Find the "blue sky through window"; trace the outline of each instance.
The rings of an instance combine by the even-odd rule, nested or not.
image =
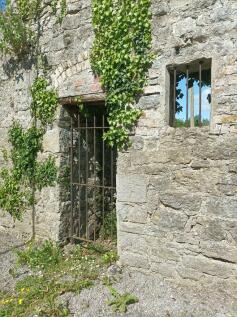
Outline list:
[[[211,112],[211,105],[208,101],[207,97],[211,92],[211,87],[209,86],[204,85],[202,88],[202,119],[206,119],[210,120]],[[179,81],[178,87],[182,92],[184,96],[183,97],[183,98],[178,100],[178,101],[183,108],[183,109],[180,113],[176,113],[176,119],[186,120],[186,78],[183,79]],[[198,115],[199,111],[199,87],[197,82],[194,82],[194,116]],[[189,102],[189,119],[190,117],[190,100]]]
[[[0,0],[0,10],[4,10],[6,5],[6,0]]]

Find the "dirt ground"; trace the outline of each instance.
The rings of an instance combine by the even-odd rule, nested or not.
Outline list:
[[[223,292],[211,288],[205,289],[196,289],[174,285],[167,281],[163,281],[156,276],[151,276],[145,275],[139,272],[135,272],[124,269],[122,271],[110,268],[107,274],[112,275],[115,281],[113,285],[119,292],[123,293],[128,292],[135,295],[139,298],[139,302],[128,307],[128,312],[123,314],[119,313],[113,313],[110,306],[106,303],[110,296],[108,289],[100,280],[96,281],[93,287],[84,290],[78,295],[71,293],[67,293],[58,298],[59,302],[67,302],[72,315],[76,317],[107,317],[111,316],[146,317],[237,317],[237,303],[234,297],[228,296]],[[0,247],[0,284],[1,290],[8,290],[13,288],[16,281],[29,273],[26,268],[21,269],[17,276],[13,277],[10,273],[14,268],[15,259],[14,250],[23,246],[23,241],[15,235],[0,231],[0,238],[1,242]]]

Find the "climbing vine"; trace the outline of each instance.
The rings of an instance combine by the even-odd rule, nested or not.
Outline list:
[[[31,207],[34,211],[36,201],[35,196],[36,190],[41,191],[43,187],[54,185],[57,178],[57,170],[54,159],[51,155],[43,161],[37,161],[38,155],[43,149],[43,137],[46,131],[47,124],[51,124],[53,122],[58,102],[57,94],[52,90],[48,89],[48,83],[44,78],[40,77],[34,81],[31,89],[32,101],[31,105],[32,123],[30,127],[24,130],[21,124],[17,121],[13,122],[8,134],[11,150],[8,154],[5,150],[4,156],[6,161],[11,163],[11,169],[5,167],[1,170],[0,203],[0,207],[10,213],[14,219],[21,220],[25,210]]]
[[[0,13],[0,31],[1,35],[0,46],[0,50],[5,54],[10,54],[15,56],[21,59],[27,55],[37,53],[37,42],[39,35],[40,29],[35,27],[39,22],[44,9],[45,3],[41,0],[16,0],[13,4],[11,0],[7,0],[6,9]],[[53,14],[57,16],[57,22],[61,23],[66,13],[66,0],[53,0],[49,2]]]
[[[23,59],[30,55],[33,59],[36,72],[34,81],[30,88],[31,98],[32,99],[30,107],[31,119],[31,124],[28,129],[24,129],[20,122],[14,121],[8,132],[8,137],[11,148],[11,152],[4,151],[4,158],[8,167],[4,168],[0,171],[1,180],[0,185],[0,207],[9,213],[15,219],[21,220],[26,210],[32,208],[32,234],[34,239],[35,233],[35,220],[36,192],[41,191],[44,187],[55,185],[57,178],[57,168],[55,163],[55,159],[51,156],[44,160],[38,160],[39,153],[43,151],[43,138],[49,124],[53,123],[58,104],[58,97],[56,92],[49,88],[49,84],[46,79],[38,74],[42,73],[46,73],[40,48],[40,39],[42,27],[41,22],[45,6],[44,1],[38,0],[17,0],[13,2],[8,0],[5,11],[0,13],[0,31],[1,35],[0,48],[2,52],[18,59]],[[57,22],[61,23],[66,13],[66,0],[53,0],[47,3],[51,8],[52,14],[56,15]]]
[[[93,0],[93,23],[95,35],[95,39],[91,55],[91,63],[93,70],[100,78],[101,83],[106,93],[106,104],[108,108],[108,118],[110,126],[110,130],[104,134],[104,138],[111,146],[115,145],[120,149],[127,145],[129,140],[129,133],[141,114],[140,110],[133,107],[136,99],[142,92],[147,79],[147,73],[152,61],[151,44],[152,39],[151,34],[151,23],[150,0],[137,0],[133,1],[127,0]]]

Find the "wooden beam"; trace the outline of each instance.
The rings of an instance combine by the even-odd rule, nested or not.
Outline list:
[[[103,93],[99,93],[101,94],[90,94],[79,96],[74,96],[59,98],[59,103],[62,105],[69,105],[73,106],[78,105],[78,99],[80,98],[83,104],[84,103],[88,103],[99,104],[105,102],[105,94]]]

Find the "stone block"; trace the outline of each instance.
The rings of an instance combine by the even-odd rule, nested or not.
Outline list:
[[[145,230],[146,228],[143,224],[128,222],[121,222],[123,221],[119,222],[119,227],[118,229],[121,236],[122,232],[124,232],[136,234],[141,234],[139,235],[145,234]]]
[[[237,272],[237,268],[236,265],[220,261],[217,259],[211,259],[200,255],[198,256],[184,256],[183,260],[182,262],[184,266],[192,269],[196,271],[216,277],[225,279],[228,278],[235,276]]]
[[[156,212],[152,215],[151,222],[164,230],[171,231],[180,231],[184,230],[186,224],[188,219],[188,217],[184,214],[180,212],[168,211],[163,208],[158,209],[160,210],[154,211]]]
[[[237,198],[223,197],[215,197],[211,196],[207,198],[206,205],[207,214],[213,216],[219,217],[227,219],[232,219],[237,220]]]
[[[227,229],[225,226],[225,222],[221,219],[208,217],[208,215],[204,215],[206,216],[198,216],[197,218],[192,225],[191,224],[193,234],[195,234],[196,238],[198,238],[203,241],[222,241],[226,239],[227,237]]]
[[[117,178],[117,197],[118,201],[125,202],[135,202],[139,203],[148,201],[147,200],[147,179],[145,176],[139,175],[132,175],[126,174],[128,175],[118,175]]]
[[[191,32],[194,32],[196,27],[196,23],[195,19],[189,17],[185,19],[182,19],[178,22],[174,24],[173,25],[173,32],[175,36],[180,37],[186,35]]]
[[[46,133],[44,137],[43,144],[44,151],[47,152],[56,153],[60,151],[59,136],[59,131],[56,127],[51,130],[48,130]]]
[[[149,238],[156,238],[169,241],[173,239],[174,234],[175,233],[171,231],[167,231],[166,228],[163,228],[154,224],[151,222],[146,225],[147,226],[143,229],[142,233],[146,235]]]
[[[176,279],[178,276],[174,265],[172,264],[174,263],[162,263],[152,262],[151,264],[151,268],[150,268],[152,272],[155,272],[159,274],[163,277],[165,278],[169,278]]]
[[[169,4],[165,1],[160,1],[159,3],[156,2],[152,2],[152,11],[153,15],[154,15],[159,17],[167,14],[170,10]]]
[[[153,86],[149,86],[145,87],[144,92],[145,95],[150,95],[159,94],[161,91],[161,89],[159,85],[151,85]]]
[[[135,253],[127,252],[123,252],[120,254],[119,261],[121,265],[142,269],[149,270],[150,266],[148,257],[139,255]]]
[[[214,258],[224,262],[237,263],[237,245],[232,243],[233,244],[230,243],[226,240],[222,241],[200,241],[200,243],[198,247],[198,252],[209,258]]]
[[[147,221],[148,214],[147,210],[147,206],[143,204],[129,203],[121,202],[117,201],[116,208],[119,219],[124,222],[141,223],[145,224]]]
[[[120,251],[121,252],[131,252],[136,254],[145,255],[147,256],[148,254],[148,245],[147,245],[145,237],[138,234],[125,233],[121,233],[119,237],[118,243]]]
[[[198,213],[201,207],[202,197],[203,196],[195,194],[184,192],[183,193],[177,192],[163,192],[161,188],[161,192],[159,196],[160,198],[161,203],[166,207],[177,210],[181,210],[186,214],[190,215],[194,215]]]
[[[151,262],[156,262],[173,261],[178,262],[180,259],[181,258],[179,254],[175,248],[174,249],[170,248],[166,242],[160,242],[156,244],[158,245],[153,245],[153,246],[150,251]]]
[[[160,104],[160,95],[159,93],[157,94],[142,96],[139,100],[137,106],[139,108],[143,110],[150,109],[156,109]]]
[[[199,282],[200,282],[204,274],[197,271],[191,268],[188,268],[181,265],[178,265],[176,268],[178,274],[182,279],[189,280],[193,280]]]

